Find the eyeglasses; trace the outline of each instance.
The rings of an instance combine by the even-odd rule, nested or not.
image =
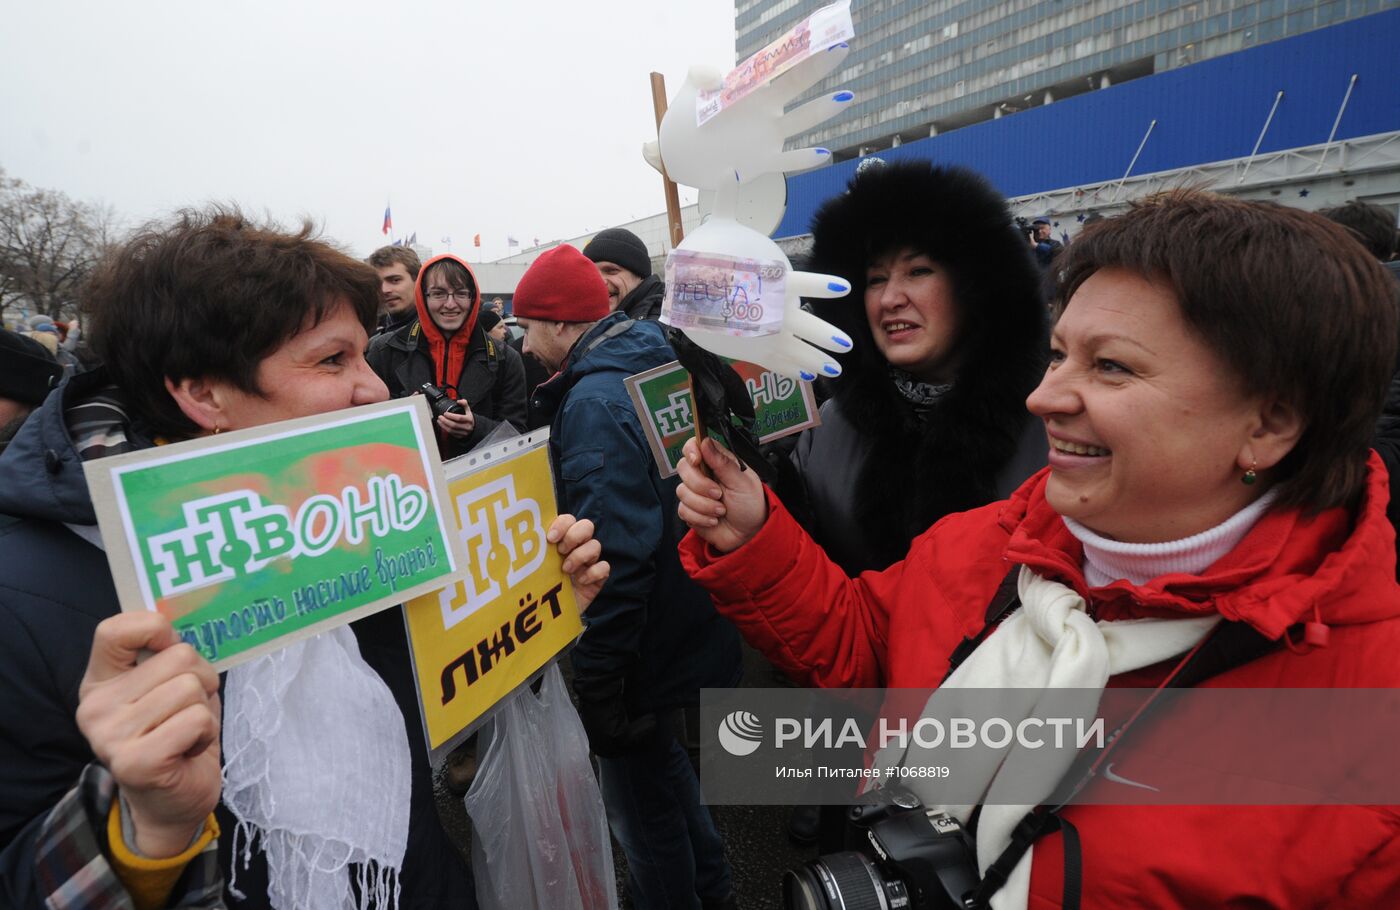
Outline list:
[[[432,289],[427,294],[428,299],[438,303],[445,301],[449,296],[453,297],[458,303],[467,303],[471,302],[474,296],[474,292],[468,289],[455,290],[450,292],[442,289]]]

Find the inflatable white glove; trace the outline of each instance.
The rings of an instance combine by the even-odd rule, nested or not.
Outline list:
[[[854,94],[843,90],[819,97],[785,114],[785,105],[837,68],[850,51],[843,42],[808,59],[725,108],[701,125],[696,122],[699,92],[717,90],[723,85],[723,74],[713,68],[693,66],[677,95],[670,104],[659,133],[660,157],[671,180],[693,187],[717,189],[727,182],[744,183],[766,173],[799,172],[830,162],[830,152],[822,147],[782,151],[786,138],[804,132],[834,115],[854,100]],[[655,166],[656,151],[644,146],[643,155]]]
[[[800,297],[838,298],[850,291],[849,282],[836,276],[791,270],[783,252],[771,239],[732,220],[712,218],[685,238],[673,255],[673,262],[683,261],[687,252],[706,257],[718,250],[735,259],[759,263],[780,263],[784,270],[783,296],[780,301],[763,300],[766,307],[778,303],[782,308],[781,327],[773,334],[749,336],[685,325],[681,328],[695,343],[718,355],[761,365],[795,379],[811,381],[819,376],[834,377],[841,374],[841,366],[823,351],[845,352],[851,349],[852,342],[847,334],[801,308]],[[674,274],[668,273],[668,296],[683,292],[672,280]]]
[[[758,364],[798,380],[838,376],[842,368],[823,351],[845,352],[853,345],[848,335],[800,308],[800,297],[841,297],[850,291],[849,282],[838,277],[794,271],[785,254],[769,237],[739,222],[740,186],[767,174],[807,170],[830,162],[830,151],[818,147],[783,151],[785,141],[828,119],[855,99],[849,90],[825,94],[785,114],[785,106],[837,68],[850,51],[844,38],[852,34],[847,2],[820,9],[783,38],[740,65],[726,89],[724,74],[713,68],[693,67],[663,118],[657,143],[644,145],[643,156],[677,183],[716,192],[710,217],[673,250],[667,266],[667,299],[663,319],[684,331],[695,343],[718,355]],[[784,49],[793,47],[806,56],[775,76],[766,76],[768,65],[781,70]],[[747,282],[758,271],[769,276],[782,275],[782,296],[770,281],[766,292],[754,294],[764,282]],[[733,303],[742,299],[743,310],[756,303],[764,316],[748,321],[734,313]]]

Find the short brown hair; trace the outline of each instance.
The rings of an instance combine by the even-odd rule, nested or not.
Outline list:
[[[389,267],[396,263],[404,266],[411,279],[416,281],[421,267],[420,258],[414,250],[404,245],[388,245],[375,250],[367,259],[368,264],[377,269]]]
[[[444,283],[449,287],[455,290],[462,289],[470,290],[477,294],[477,287],[473,276],[467,268],[455,259],[443,257],[431,262],[428,270],[429,274],[423,276],[423,284],[425,289],[431,275],[439,275]]]
[[[1321,210],[1319,214],[1347,228],[1359,242],[1363,243],[1375,258],[1381,261],[1388,261],[1396,251],[1396,218],[1381,206],[1356,200],[1351,200],[1341,206]]]
[[[108,255],[88,283],[84,297],[89,341],[126,397],[128,408],[156,434],[183,438],[199,430],[168,394],[163,381],[202,377],[227,381],[247,393],[262,395],[255,380],[260,363],[309,323],[314,325],[346,300],[368,332],[372,330],[378,308],[379,282],[372,268],[316,238],[313,226],[305,221],[295,233],[249,221],[234,206],[181,211],[169,225],[146,226]]]
[[[1171,286],[1186,323],[1235,374],[1247,394],[1270,396],[1297,409],[1306,426],[1296,446],[1273,471],[1279,493],[1278,505],[1316,510],[1353,503],[1363,488],[1368,451],[1396,359],[1400,288],[1343,228],[1319,215],[1264,202],[1246,201],[1195,190],[1177,190],[1145,199],[1121,215],[1084,230],[1060,259],[1054,305],[1058,314],[1085,280],[1102,268],[1122,268]]]

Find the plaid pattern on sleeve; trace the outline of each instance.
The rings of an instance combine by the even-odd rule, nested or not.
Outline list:
[[[36,875],[49,910],[133,910],[133,903],[107,860],[105,830],[117,786],[108,771],[95,762],[86,767],[77,786],[65,795],[45,820],[36,845]],[[181,910],[223,910],[222,879],[217,863],[217,841],[213,841],[187,865],[170,898],[169,907]]]

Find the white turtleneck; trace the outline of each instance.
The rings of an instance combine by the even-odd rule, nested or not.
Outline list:
[[[1164,574],[1199,574],[1234,548],[1263,515],[1276,497],[1276,490],[1270,490],[1221,524],[1200,533],[1174,541],[1155,543],[1126,543],[1105,538],[1070,518],[1063,518],[1066,527],[1084,546],[1084,575],[1090,586],[1099,587],[1123,578],[1137,586]]]

